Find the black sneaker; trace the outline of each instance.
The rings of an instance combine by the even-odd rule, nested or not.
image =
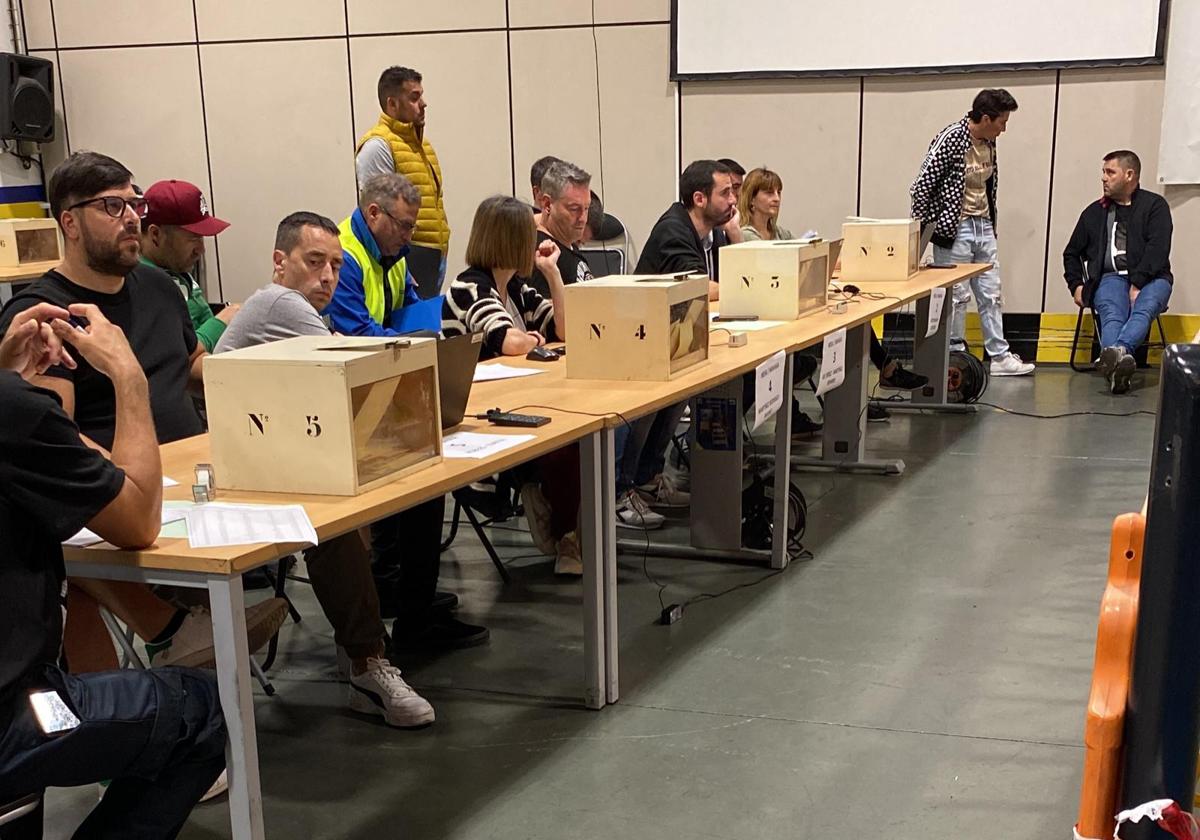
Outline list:
[[[1103,349],[1095,364],[1097,371],[1101,373],[1106,378],[1111,380],[1112,375],[1123,355],[1122,348],[1115,346],[1111,346]]]
[[[486,643],[490,636],[490,632],[486,627],[469,624],[443,614],[415,632],[404,633],[402,628],[393,626],[392,646],[395,651],[430,651],[459,649],[477,646]]]
[[[1129,391],[1131,375],[1136,371],[1136,360],[1132,355],[1122,352],[1112,372],[1110,382],[1110,390],[1112,394],[1123,394]]]
[[[867,408],[867,418],[868,422],[885,422],[890,420],[890,412],[882,406],[874,402],[869,402]]]
[[[880,376],[879,383],[880,387],[889,389],[910,391],[919,389],[928,384],[928,377],[914,373],[905,369],[897,362],[890,377]]]
[[[814,420],[804,412],[799,410],[798,405],[793,402],[792,412],[791,429],[792,435],[810,435],[820,432],[823,428],[823,424]]]

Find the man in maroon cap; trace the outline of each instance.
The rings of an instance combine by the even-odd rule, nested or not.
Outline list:
[[[207,353],[211,353],[230,321],[239,308],[238,304],[228,304],[215,315],[192,272],[204,252],[204,237],[215,236],[228,227],[228,223],[210,214],[204,196],[197,186],[183,180],[165,180],[154,183],[144,194],[148,206],[146,215],[141,222],[141,263],[160,268],[174,279],[184,297],[197,337]]]

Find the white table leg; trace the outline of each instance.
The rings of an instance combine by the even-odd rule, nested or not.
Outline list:
[[[598,432],[580,440],[580,479],[581,483],[579,535],[583,572],[585,703],[589,709],[600,709],[606,704],[606,687],[605,592],[604,506],[602,500],[602,432]]]
[[[616,526],[615,429],[604,429],[598,435],[600,442],[600,499],[603,558],[604,628],[606,680],[606,702],[615,704],[619,699],[617,580],[617,549]]]
[[[241,575],[229,577],[208,577],[208,585],[220,699],[225,718],[228,735],[226,757],[229,785],[229,803],[233,837],[237,840],[257,840],[264,837],[262,805],[247,634],[245,623],[245,607]]]
[[[928,324],[930,301],[928,296],[917,301],[914,328],[913,371],[929,377],[929,384],[913,392],[910,403],[889,403],[887,407],[892,411],[934,411],[946,413],[975,413],[977,406],[947,402],[950,304],[951,291],[947,289],[947,299],[943,308],[937,330],[931,337],[925,335]]]

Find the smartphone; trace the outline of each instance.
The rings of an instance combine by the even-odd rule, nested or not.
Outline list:
[[[58,692],[53,690],[31,692],[30,701],[40,729],[47,735],[57,734],[75,729],[80,725],[80,720],[71,710],[62,699]]]
[[[925,267],[932,269],[953,269],[957,267],[957,264],[949,263],[930,263]]]
[[[759,320],[759,316],[755,315],[740,316],[728,315],[717,315],[712,319],[714,323],[728,322],[751,321],[755,321]]]

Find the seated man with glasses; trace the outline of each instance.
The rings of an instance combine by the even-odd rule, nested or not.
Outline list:
[[[141,226],[149,204],[136,192],[129,169],[110,157],[92,152],[76,152],[53,171],[48,186],[51,213],[60,226],[64,244],[64,261],[15,296],[0,314],[0,335],[7,331],[18,314],[45,302],[65,309],[73,304],[90,304],[121,329],[147,378],[151,416],[160,445],[204,432],[188,387],[200,381],[204,346],[198,341],[184,298],[175,282],[161,269],[139,262]],[[67,595],[72,619],[66,629],[65,651],[75,673],[118,667],[111,640],[105,631],[94,602],[100,602],[147,641],[151,665],[200,665],[212,663],[211,619],[206,611],[178,609],[154,595],[146,585],[129,582],[73,579]],[[55,392],[67,416],[73,419],[84,437],[110,451],[117,433],[117,402],[112,381],[83,358],[75,366],[55,365],[31,380],[33,385]],[[247,607],[246,622],[252,651],[269,640],[286,615],[286,601],[273,599]]]
[[[11,300],[0,317],[0,331],[5,330],[15,314],[44,301],[62,307],[76,303],[95,304],[108,319],[122,329],[148,378],[152,412],[160,444],[198,434],[204,430],[189,393],[189,384],[199,386],[204,348],[198,341],[184,299],[172,279],[160,269],[139,263],[141,226],[148,209],[147,200],[136,193],[129,171],[120,162],[99,153],[77,152],[55,170],[52,182],[51,208],[61,228],[65,248],[63,264],[45,274]],[[110,380],[82,362],[75,371],[56,365],[35,383],[56,392],[83,435],[109,450],[114,440],[115,398]],[[53,195],[55,185],[63,195]]]
[[[442,296],[422,301],[406,261],[421,204],[420,192],[408,178],[393,171],[370,176],[362,183],[358,208],[338,225],[343,258],[332,298],[321,312],[335,333],[358,336],[392,336],[420,331],[441,332]],[[373,571],[384,618],[394,617],[393,638],[394,650],[459,648],[482,644],[488,639],[488,629],[456,620],[449,611],[459,603],[456,594],[437,591],[445,498],[437,498],[375,523],[371,528]]]
[[[391,336],[423,330],[439,331],[441,324],[441,300],[423,303],[406,260],[420,208],[420,193],[406,176],[393,172],[373,175],[362,185],[358,208],[338,226],[344,257],[333,299],[323,311],[335,332],[346,335]]]

